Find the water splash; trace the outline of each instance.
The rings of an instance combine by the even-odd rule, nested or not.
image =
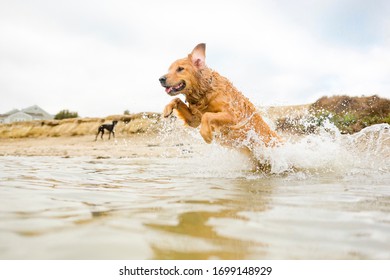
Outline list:
[[[364,129],[358,133],[351,135],[344,135],[332,124],[329,122],[320,128],[318,133],[299,137],[289,137],[283,145],[277,147],[271,148],[260,147],[255,153],[260,161],[265,161],[269,163],[271,167],[271,173],[276,174],[281,174],[287,172],[293,173],[302,172],[307,175],[313,175],[323,173],[330,173],[334,175],[340,175],[364,173],[379,174],[388,173],[390,164],[390,126],[387,124],[374,125]]]
[[[292,178],[304,179],[310,177],[327,175],[345,177],[345,176],[368,175],[375,176],[383,174],[387,175],[390,171],[390,126],[386,124],[373,125],[364,129],[358,133],[347,135],[341,134],[337,127],[329,121],[324,121],[315,134],[311,134],[302,136],[292,135],[285,137],[285,144],[274,147],[267,147],[260,145],[253,149],[254,158],[259,162],[270,166],[269,174],[257,173],[257,177],[266,176],[286,176]],[[197,146],[201,149],[196,149],[186,156],[186,161],[181,161],[177,164],[188,164],[194,166],[192,175],[207,177],[214,177],[235,178],[243,176],[247,178],[254,176],[252,162],[239,152],[232,149],[223,147],[216,143],[208,145],[204,143],[197,129],[183,128],[181,123],[174,121],[166,121],[162,128],[159,136],[161,141],[181,142],[186,137],[189,147]],[[252,141],[258,136],[248,133],[248,137]],[[187,149],[181,146],[177,149]]]

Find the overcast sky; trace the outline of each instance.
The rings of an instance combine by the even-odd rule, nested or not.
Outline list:
[[[390,98],[390,0],[326,0],[320,1],[300,0],[216,1],[210,0],[180,1],[78,0],[58,1],[54,0],[38,1],[0,0],[0,114],[15,108],[20,109],[36,104],[52,114],[64,109],[76,111],[83,117],[103,117],[113,114],[121,114],[125,109],[131,112],[150,111],[161,112],[170,98],[159,85],[158,78],[166,72],[171,62],[188,54],[197,43],[207,43],[206,60],[207,65],[230,79],[238,89],[257,105],[280,105],[309,103],[324,95],[344,94],[353,95],[377,95]]]

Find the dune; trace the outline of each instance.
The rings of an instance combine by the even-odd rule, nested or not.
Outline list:
[[[96,134],[99,126],[104,123],[110,123],[114,120],[118,120],[119,122],[116,128],[116,132],[122,134],[142,133],[155,130],[158,126],[160,117],[161,114],[145,112],[131,115],[114,115],[103,118],[81,118],[58,120],[47,120],[39,121],[19,122],[0,125],[0,138],[20,138],[43,137],[59,137],[80,136]]]

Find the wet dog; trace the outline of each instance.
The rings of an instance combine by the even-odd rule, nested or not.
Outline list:
[[[106,129],[109,133],[109,138],[108,138],[110,141],[111,133],[115,139],[115,127],[119,121],[115,120],[111,123],[113,124],[104,124],[100,126],[99,125],[97,136],[96,134],[95,142],[101,132],[101,139],[103,139],[104,132]]]
[[[239,91],[235,88],[229,80],[206,66],[205,59],[205,44],[202,43],[197,45],[187,57],[175,61],[169,68],[168,73],[159,78],[161,85],[165,88],[165,92],[171,96],[175,96],[181,93],[185,96],[185,102],[178,98],[173,99],[165,108],[163,113],[164,117],[170,116],[175,109],[179,117],[183,119],[186,124],[192,127],[200,127],[200,133],[206,143],[211,143],[214,138],[220,143],[224,145],[239,148],[248,153],[253,155],[253,148],[258,145],[272,146],[282,141],[275,131],[273,131],[263,119],[253,104]]]

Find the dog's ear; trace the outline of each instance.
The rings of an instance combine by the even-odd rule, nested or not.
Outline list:
[[[200,43],[194,48],[192,52],[189,56],[191,60],[195,67],[196,67],[199,69],[203,69],[205,66],[205,56],[206,44],[202,43]]]

